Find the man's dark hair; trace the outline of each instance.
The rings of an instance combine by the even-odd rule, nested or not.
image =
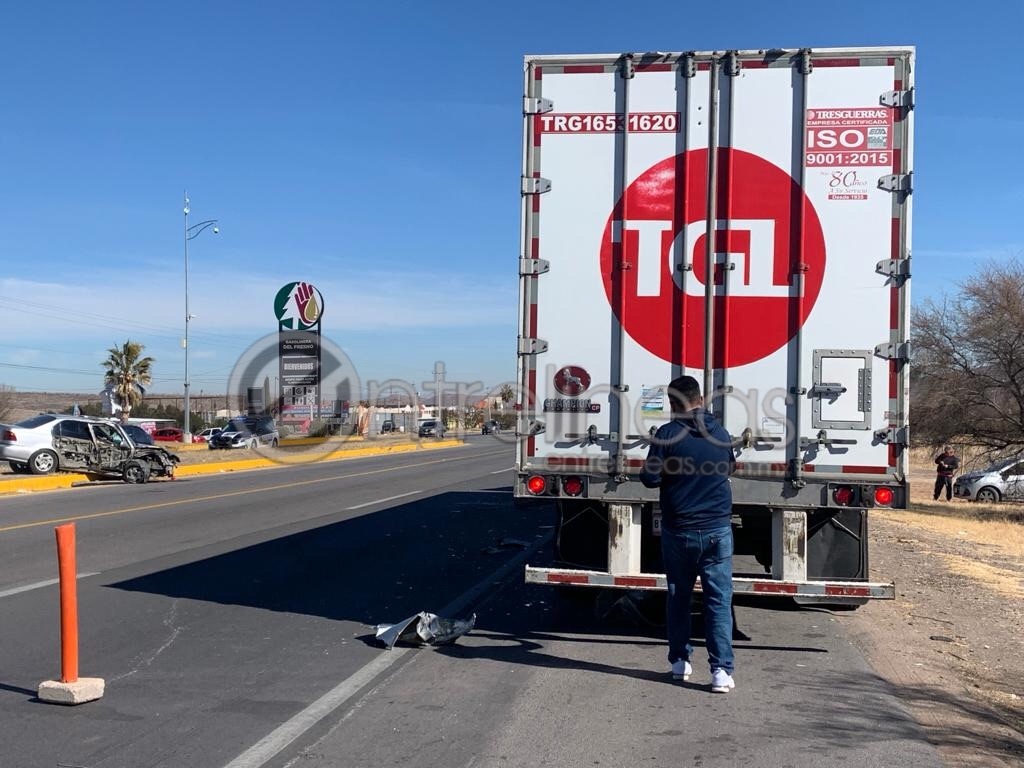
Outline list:
[[[668,395],[673,412],[681,413],[691,409],[697,405],[701,397],[700,383],[692,376],[686,375],[675,379],[669,384]]]

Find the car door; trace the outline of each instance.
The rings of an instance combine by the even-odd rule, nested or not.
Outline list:
[[[1000,473],[1003,479],[1004,487],[1003,495],[1005,499],[1019,500],[1024,498],[1024,462],[1016,462],[1004,470]]]
[[[120,431],[115,426],[104,424],[91,424],[95,450],[93,456],[93,465],[99,468],[110,471],[119,471],[122,465],[131,455],[132,451],[130,443],[126,441]]]
[[[59,458],[59,465],[61,469],[85,469],[92,461],[95,448],[92,435],[87,422],[71,419],[66,419],[57,423],[53,429],[53,446]]]

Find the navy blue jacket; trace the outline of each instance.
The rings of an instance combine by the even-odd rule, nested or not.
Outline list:
[[[713,415],[702,409],[693,409],[659,428],[652,439],[647,459],[640,478],[646,487],[659,488],[663,527],[667,530],[707,530],[729,526],[732,507],[732,498],[729,476],[735,469],[735,461],[729,434]]]

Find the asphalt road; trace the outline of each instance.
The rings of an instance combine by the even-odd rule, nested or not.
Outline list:
[[[690,684],[670,681],[656,605],[615,602],[619,596],[522,585],[522,563],[547,561],[555,515],[546,505],[515,507],[509,494],[513,450],[493,439],[475,438],[463,448],[127,486],[121,482],[0,500],[0,767],[257,768],[264,766],[596,766],[845,766],[940,766],[935,751],[844,635],[843,616],[770,602],[737,607],[739,627],[752,639],[737,643],[737,690],[725,696],[709,694],[702,647],[698,647]],[[77,526],[82,674],[107,680],[103,699],[73,708],[36,701],[37,684],[60,674],[54,525],[71,518]],[[477,612],[476,630],[451,647],[382,649],[373,638],[372,624],[395,622],[423,610],[459,617]]]

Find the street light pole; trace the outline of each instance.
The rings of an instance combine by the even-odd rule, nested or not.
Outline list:
[[[186,189],[184,193],[184,227],[183,231],[184,243],[184,262],[185,272],[184,276],[185,302],[185,320],[183,346],[184,350],[184,413],[182,442],[191,443],[190,422],[190,393],[189,370],[189,323],[194,316],[190,314],[189,301],[189,264],[188,243],[206,229],[213,226],[213,234],[218,234],[217,219],[206,220],[192,226],[188,225],[188,216],[190,212],[189,200]]]

